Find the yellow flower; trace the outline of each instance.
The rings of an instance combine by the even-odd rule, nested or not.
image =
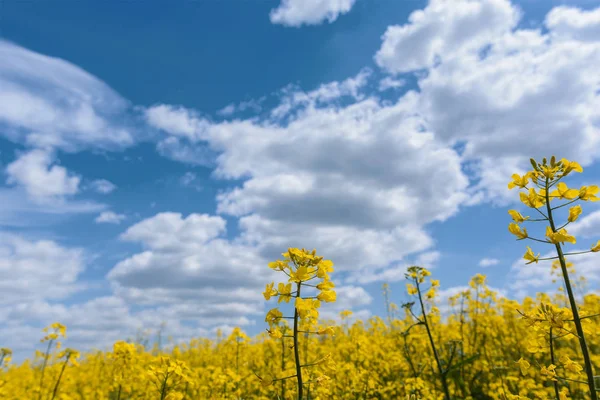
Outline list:
[[[336,292],[332,290],[324,290],[317,295],[317,299],[327,302],[335,302],[336,298]]]
[[[575,189],[569,189],[565,183],[561,182],[560,181],[557,185],[557,190],[554,191],[550,193],[550,196],[555,196],[561,199],[569,199],[569,200],[577,198],[579,195],[579,191]]]
[[[285,262],[278,260],[274,262],[271,262],[268,264],[269,268],[273,269],[277,271],[283,271],[287,268],[289,268],[288,264]]]
[[[546,203],[545,198],[545,190],[541,189],[539,194],[536,193],[534,188],[530,188],[528,196],[527,194],[520,192],[520,199],[523,203],[529,207],[534,208],[538,208]]]
[[[580,205],[578,205],[576,206],[570,207],[569,212],[568,220],[569,222],[573,222],[577,220],[579,216],[582,212],[582,209]]]
[[[563,158],[562,157],[561,162],[563,166],[563,176],[564,176],[568,175],[571,171],[582,172],[583,172],[581,165],[574,161],[568,161],[567,159]]]
[[[540,371],[542,375],[545,375],[549,377],[547,378],[553,381],[557,381],[556,377],[556,373],[555,370],[556,366],[554,364],[550,364],[548,367],[544,366],[542,366],[541,371]]]
[[[418,293],[417,288],[411,284],[406,284],[407,292],[409,295],[414,295]]]
[[[517,186],[521,188],[525,188],[527,186],[530,175],[531,174],[527,173],[522,177],[518,174],[514,174],[511,176],[513,180],[508,185],[508,189],[511,189]]]
[[[566,230],[564,228],[557,232],[553,232],[550,226],[547,226],[546,231],[546,236],[548,237],[550,242],[554,244],[568,242],[575,244],[576,240],[574,236],[568,234]]]
[[[283,335],[283,333],[276,327],[272,327],[271,329],[267,329],[267,331],[269,335],[270,336],[277,339],[277,338],[281,338]]]
[[[300,318],[303,319],[318,319],[318,312],[317,310],[320,306],[320,301],[316,299],[305,299],[298,297],[295,302],[295,307],[297,311]]]
[[[594,185],[588,187],[586,186],[581,187],[579,194],[579,196],[582,200],[587,201],[599,201],[600,199],[600,198],[596,197],[595,195],[599,190],[598,186]]]
[[[292,284],[290,283],[286,284],[280,283],[278,285],[279,298],[278,303],[284,301],[288,304],[291,299],[291,294]]]
[[[595,244],[597,245],[592,246],[591,251],[594,252],[599,252],[600,250],[600,240]]]
[[[527,370],[530,368],[530,363],[521,357],[516,363],[519,367],[522,375],[526,375]]]
[[[521,227],[515,223],[514,222],[509,224],[509,232],[510,232],[519,238],[519,239],[516,240],[522,240],[528,237],[527,231],[525,227],[521,232]]]
[[[273,377],[269,375],[266,375],[262,377],[259,377],[261,382],[261,386],[264,387],[268,387],[272,385],[274,380],[274,378]]]
[[[264,321],[269,323],[273,323],[280,319],[283,315],[279,310],[278,308],[274,308],[270,310],[269,310]]]
[[[324,281],[316,285],[317,289],[322,290],[328,290],[334,288],[335,286],[333,282],[327,279],[324,280]]]
[[[324,328],[320,328],[317,332],[317,334],[322,335],[329,335],[333,336],[335,333],[334,327],[330,326]]]
[[[581,371],[583,371],[583,367],[577,363],[573,361],[567,356],[563,355],[564,356],[561,356],[559,360],[563,365],[565,369],[574,373],[581,374]]]
[[[529,246],[527,246],[527,251],[524,256],[523,258],[530,261],[529,262],[525,264],[529,264],[533,262],[538,263],[540,254],[538,252],[538,255],[536,257]]]
[[[311,278],[310,273],[305,265],[299,267],[296,271],[290,271],[290,277],[289,282],[302,282],[307,280]]]
[[[325,280],[329,279],[327,273],[332,272],[334,271],[333,266],[333,262],[330,260],[322,260],[317,266],[317,277],[327,279]]]
[[[265,300],[268,300],[273,296],[277,295],[277,291],[273,289],[274,285],[274,282],[272,282],[266,285],[265,293],[264,291],[263,293],[263,297],[264,295]]]
[[[510,209],[512,210],[508,210],[508,212],[511,216],[514,222],[515,221],[517,223],[521,223],[529,219],[531,217],[523,217],[518,211],[514,210]]]

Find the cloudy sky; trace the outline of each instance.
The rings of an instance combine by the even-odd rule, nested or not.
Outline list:
[[[364,318],[385,313],[380,285],[390,283],[393,302],[403,302],[405,267],[415,264],[431,268],[444,294],[455,293],[476,273],[486,273],[491,286],[512,298],[556,289],[546,264],[524,266],[525,245],[544,256],[552,248],[531,241],[519,242],[507,231],[510,207],[527,213],[516,192],[506,190],[511,174],[529,170],[529,157],[557,156],[578,161],[585,170],[566,181],[571,187],[600,183],[600,12],[597,1],[509,0],[300,0],[151,2],[51,2],[4,0],[0,14],[0,338],[18,354],[30,355],[45,325],[58,320],[69,326],[69,345],[85,349],[135,335],[139,328],[154,330],[166,322],[165,334],[183,338],[214,335],[215,329],[239,326],[252,335],[265,329],[264,314],[269,307],[261,293],[274,276],[267,266],[290,246],[314,249],[335,263],[338,303],[323,306],[323,315],[330,317],[347,308]],[[568,251],[586,250],[600,238],[600,204],[587,202],[581,220],[571,228],[579,239]],[[600,287],[599,255],[588,254],[571,259],[594,291]],[[530,225],[529,232],[543,236],[544,224]]]

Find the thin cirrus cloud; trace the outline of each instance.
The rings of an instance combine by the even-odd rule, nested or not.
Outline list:
[[[134,144],[135,138],[131,129],[113,121],[125,116],[129,108],[129,103],[103,82],[76,66],[66,61],[36,53],[5,40],[0,40],[0,86],[0,134],[12,141],[34,147],[52,148],[67,151],[75,151],[91,147],[111,150],[124,148]]]

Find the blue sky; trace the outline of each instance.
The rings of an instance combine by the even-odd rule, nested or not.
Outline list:
[[[490,285],[511,298],[554,289],[546,264],[522,266],[526,244],[543,254],[551,250],[529,242],[516,242],[507,230],[509,208],[523,210],[516,191],[505,188],[512,173],[529,170],[528,158],[556,155],[581,162],[585,173],[567,181],[571,187],[600,183],[600,81],[593,65],[600,65],[600,10],[595,1],[471,0],[440,1],[305,0],[269,1],[102,2],[82,1],[57,4],[7,0],[0,10],[0,269],[2,297],[0,304],[0,333],[19,354],[30,353],[42,327],[57,320],[69,326],[69,344],[84,349],[134,335],[139,327],[155,330],[165,321],[167,333],[183,339],[238,325],[252,335],[264,329],[264,285],[277,277],[266,266],[290,246],[311,248],[335,262],[339,302],[323,307],[323,316],[332,317],[345,308],[363,318],[384,313],[381,284],[390,282],[393,302],[403,302],[403,271],[412,263],[431,268],[445,297],[457,291],[476,273],[486,273]],[[583,203],[584,213],[572,230],[580,239],[573,249],[583,250],[596,242],[600,219],[599,203]],[[589,281],[589,290],[598,290],[600,275],[593,254],[572,260]],[[527,228],[543,236],[543,225]]]

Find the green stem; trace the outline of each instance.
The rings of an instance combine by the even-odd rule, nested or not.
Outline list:
[[[550,352],[551,360],[552,365],[556,365],[553,342],[554,340],[552,333],[552,327],[550,327],[549,334]],[[553,385],[556,398],[556,400],[560,400],[560,395],[557,381],[553,381]]]
[[[68,354],[66,359],[63,365],[59,375],[56,383],[54,387],[53,392],[52,400],[54,400],[56,396],[61,379],[65,369],[68,363],[70,356],[70,354]]]
[[[40,386],[40,390],[39,394],[38,399],[41,400],[42,396],[43,386],[43,381],[44,377],[45,369],[46,368],[50,350],[53,340],[52,338],[51,340],[49,340],[47,349],[45,355],[44,360],[41,371]]]
[[[294,352],[296,368],[296,373],[298,389],[298,400],[302,400],[303,396],[303,389],[302,374],[299,354],[298,339],[298,317],[299,317],[297,308],[295,306],[294,311],[293,336],[294,348]],[[297,285],[298,289],[295,297],[299,299],[302,282],[298,282]]]
[[[432,349],[436,362],[439,372],[440,376],[445,397],[446,400],[450,400],[451,399],[447,382],[446,375],[446,371],[443,370],[439,356],[432,336],[427,317],[424,305],[422,298],[421,291],[419,284],[418,278],[415,278],[415,281],[419,300],[421,307],[423,317],[423,321],[429,338]]]
[[[160,400],[164,400],[167,394],[167,382],[169,374],[168,375],[168,371],[166,374],[165,372],[165,376],[161,386]]]

